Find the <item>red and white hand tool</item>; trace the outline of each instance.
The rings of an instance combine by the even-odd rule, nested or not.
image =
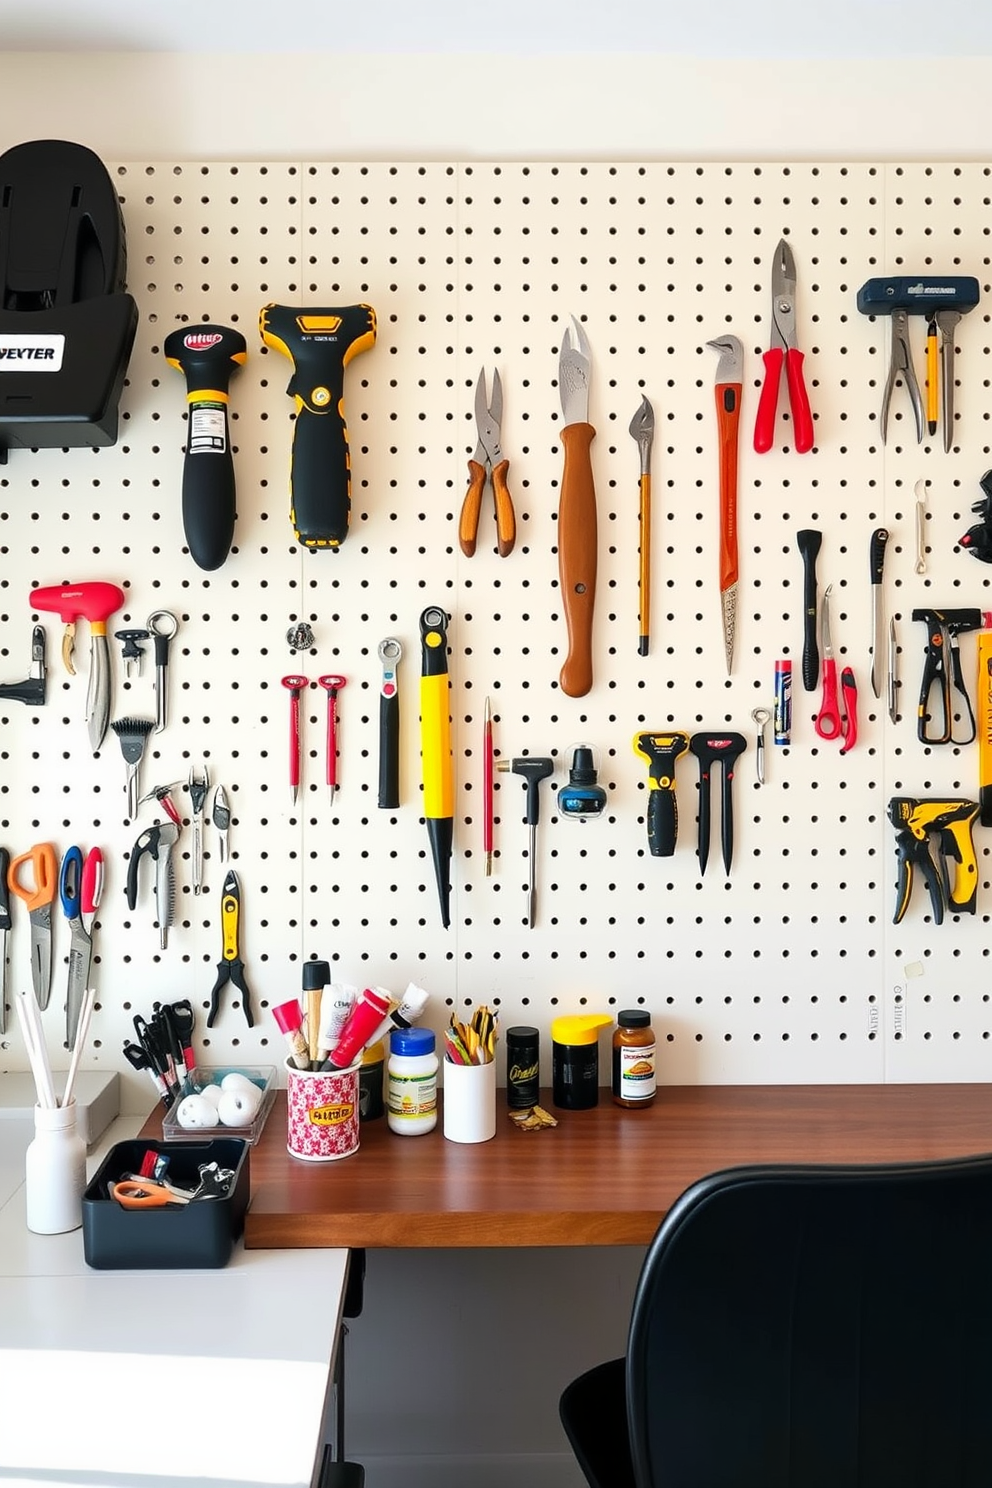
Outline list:
[[[282,678],[282,685],[288,689],[290,693],[289,779],[293,803],[297,803],[301,774],[301,731],[300,700],[301,692],[310,686],[307,676],[292,674]]]

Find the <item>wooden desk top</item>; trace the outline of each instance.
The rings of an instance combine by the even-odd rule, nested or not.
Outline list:
[[[542,1102],[560,1121],[556,1129],[526,1133],[511,1125],[499,1092],[497,1135],[488,1143],[467,1147],[445,1141],[441,1128],[415,1139],[391,1134],[384,1119],[363,1126],[359,1151],[352,1157],[326,1164],[301,1163],[287,1154],[285,1096],[281,1093],[251,1158],[252,1200],[246,1219],[245,1242],[248,1248],[646,1245],[673,1201],[697,1178],[723,1167],[760,1162],[864,1163],[960,1156],[992,1151],[992,1086],[984,1085],[669,1087],[644,1111],[627,1111],[614,1106],[605,1090],[597,1107],[584,1113],[555,1110],[546,1091]]]

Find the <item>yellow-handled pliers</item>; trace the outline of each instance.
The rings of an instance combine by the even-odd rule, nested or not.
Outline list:
[[[514,510],[507,483],[508,461],[503,455],[499,438],[503,404],[501,380],[498,371],[493,371],[492,400],[487,397],[485,368],[478,378],[475,397],[475,413],[478,437],[478,443],[469,464],[470,483],[462,506],[459,522],[459,541],[462,552],[469,558],[475,554],[483,494],[488,485],[492,490],[497,531],[498,554],[503,558],[512,551],[516,534]]]
[[[244,968],[239,949],[239,929],[241,905],[241,890],[237,874],[229,869],[223,884],[221,902],[222,958],[217,967],[217,976],[211,995],[207,1026],[212,1028],[218,1014],[221,990],[230,982],[240,992],[242,1009],[248,1026],[254,1025],[250,991],[245,979]]]

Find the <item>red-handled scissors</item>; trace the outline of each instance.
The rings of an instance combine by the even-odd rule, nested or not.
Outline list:
[[[831,640],[829,620],[829,603],[833,585],[827,587],[823,597],[821,612],[822,682],[823,692],[820,710],[815,720],[815,730],[819,737],[831,741],[839,737],[843,739],[842,755],[854,747],[857,737],[857,687],[852,669],[846,666],[842,669],[840,700],[838,696],[837,673]]]
[[[772,270],[772,309],[768,350],[764,354],[765,375],[760,395],[754,434],[754,447],[757,453],[766,453],[773,447],[782,368],[785,364],[793,431],[793,446],[797,453],[809,452],[814,442],[814,427],[803,372],[804,357],[797,344],[795,305],[796,275],[794,258],[789,244],[783,238],[776,247]]]

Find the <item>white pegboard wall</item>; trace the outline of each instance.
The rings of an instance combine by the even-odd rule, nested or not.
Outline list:
[[[701,1082],[985,1078],[992,1013],[983,987],[990,894],[987,836],[979,830],[979,914],[935,928],[919,885],[905,922],[891,926],[896,862],[885,808],[890,794],[976,794],[977,748],[925,750],[914,734],[923,634],[908,618],[914,605],[989,605],[987,569],[954,549],[989,461],[989,173],[980,165],[177,164],[113,166],[127,225],[130,287],[141,317],[114,449],[13,454],[0,477],[0,659],[6,679],[25,674],[30,631],[27,591],[36,584],[105,577],[125,587],[128,607],[114,623],[141,625],[155,607],[176,611],[168,730],[153,738],[141,770],[145,790],[206,766],[233,801],[232,846],[244,896],[242,951],[257,1018],[249,1031],[228,990],[215,1030],[197,1030],[203,1060],[280,1060],[282,1046],[266,1008],[299,992],[301,961],[324,956],[341,979],[430,989],[434,1027],[480,1000],[498,1003],[503,1024],[643,1002],[656,1016],[664,1079]],[[58,627],[49,616],[49,705],[36,713],[4,703],[0,830],[13,853],[38,840],[104,846],[109,881],[95,936],[100,1003],[91,1062],[117,1068],[134,1011],[187,994],[204,1013],[220,955],[220,864],[208,829],[206,891],[193,896],[184,831],[176,925],[162,954],[147,891],[132,916],[123,899],[127,855],[141,825],[124,822],[124,767],[113,738],[92,758],[82,725],[87,627],[77,637],[78,677],[60,673]],[[352,532],[340,553],[302,554],[288,522],[289,361],[262,348],[256,326],[264,303],[343,305],[366,299],[377,308],[378,344],[350,364],[345,385],[353,470]],[[986,300],[960,325],[955,450],[915,443],[908,403],[897,389],[888,446],[877,435],[889,329],[857,315],[854,293],[867,277],[904,269],[977,274]],[[230,392],[239,502],[235,549],[221,570],[205,575],[184,552],[179,497],[185,420],[182,378],[165,364],[160,345],[176,324],[209,320],[239,327],[250,353]],[[566,642],[558,589],[556,518],[561,467],[558,345],[573,313],[590,335],[600,549],[593,693],[570,700],[557,685]],[[749,738],[735,782],[736,848],[731,879],[720,864],[717,800],[708,873],[695,871],[695,762],[679,764],[680,844],[674,859],[651,859],[645,836],[646,769],[630,748],[637,729],[735,727]],[[482,851],[482,713],[490,696],[500,754],[566,754],[579,741],[595,745],[610,799],[606,820],[584,826],[560,820],[543,786],[536,929],[524,925],[527,839],[520,779],[497,776],[496,868],[487,880]],[[451,930],[443,931],[419,804],[419,614],[430,603],[449,611],[456,811]],[[783,233],[796,251],[799,335],[816,423],[816,451],[796,457],[780,415],[774,452],[759,458],[750,447],[769,318],[771,253]],[[834,645],[859,678],[860,744],[847,758],[812,731],[819,698],[800,686],[802,568],[794,534],[807,525],[821,529],[820,590],[832,582]],[[716,357],[705,342],[733,330],[746,346],[739,505],[741,573],[735,670],[726,678],[717,586]],[[505,394],[503,438],[519,533],[513,555],[499,559],[487,502],[475,558],[461,556],[456,528],[475,436],[472,397],[480,368],[500,368]],[[901,719],[894,727],[869,688],[868,534],[881,522],[891,529],[885,589],[900,637]],[[643,393],[655,407],[652,649],[637,656],[637,451],[627,427]],[[401,809],[377,809],[379,640],[394,633],[401,643]],[[774,659],[795,661],[793,748],[768,748],[766,785],[756,787],[752,707],[771,706]],[[280,676],[305,672],[305,785],[294,809],[287,783],[288,700]],[[314,679],[333,670],[349,677],[339,699],[340,792],[332,811],[323,782],[325,695]],[[68,932],[56,912],[56,974],[46,1028],[58,1056]],[[155,709],[149,670],[117,688],[112,716]],[[914,484],[929,485],[928,573],[915,575]],[[10,977],[27,976],[28,924],[16,905]],[[291,657],[284,633],[299,618],[314,625],[314,651]],[[17,1032],[7,1031],[7,1067],[25,1065]],[[923,322],[913,322],[922,383]],[[963,641],[971,681],[975,638]]]

